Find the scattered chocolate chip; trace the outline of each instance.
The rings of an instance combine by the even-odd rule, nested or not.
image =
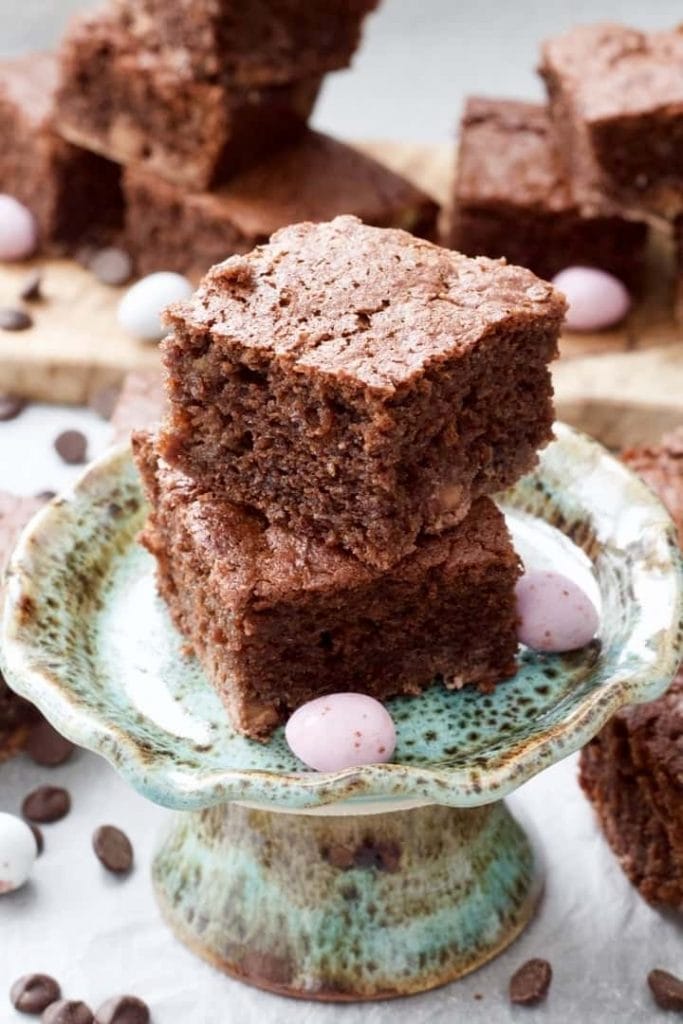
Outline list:
[[[42,721],[33,728],[24,749],[36,764],[48,767],[55,767],[64,763],[69,759],[74,750],[74,745],[60,734],[46,721]]]
[[[87,266],[100,282],[112,286],[120,286],[129,281],[133,272],[133,264],[130,255],[124,250],[114,247],[107,247],[91,253]]]
[[[22,976],[12,984],[10,991],[10,999],[14,1008],[24,1013],[37,1015],[43,1012],[46,1008],[60,999],[61,991],[58,982],[53,978],[45,974],[35,973]]]
[[[43,1024],[93,1024],[93,1014],[86,1004],[80,1001],[59,1000],[61,1001],[55,1002],[46,1009],[41,1019]]]
[[[55,497],[57,492],[50,490],[44,490],[39,492],[35,494],[36,499],[42,500],[46,502],[51,500]]]
[[[7,331],[21,331],[30,328],[33,324],[32,318],[24,311],[19,309],[8,307],[2,307],[0,310],[0,329]]]
[[[122,388],[118,385],[113,384],[101,388],[92,394],[89,398],[89,406],[105,420],[110,419],[118,400]]]
[[[0,423],[14,419],[23,411],[26,406],[26,400],[17,395],[11,394],[0,394]]]
[[[147,1024],[150,1020],[150,1012],[148,1006],[141,1000],[135,996],[125,995],[108,999],[97,1011],[95,1015],[95,1024]]]
[[[122,831],[112,825],[105,825],[98,828],[93,835],[92,843],[95,854],[106,869],[117,874],[127,873],[131,869],[133,862],[133,849],[129,839]]]
[[[38,857],[44,852],[44,836],[42,831],[36,824],[28,824],[34,836],[36,843]]]
[[[548,961],[538,958],[534,958],[523,964],[511,977],[509,987],[510,1000],[513,1004],[524,1005],[534,1005],[542,1001],[547,995],[552,979],[552,967]]]
[[[661,1008],[668,1010],[683,1011],[683,980],[672,974],[662,969],[653,969],[648,975],[647,981],[656,1002]]]
[[[29,793],[24,800],[22,806],[22,811],[25,817],[30,821],[42,824],[58,821],[68,814],[71,806],[70,796],[67,790],[60,787],[46,786],[41,786]]]
[[[87,440],[85,436],[81,431],[75,430],[67,430],[58,435],[54,443],[54,447],[64,462],[71,465],[81,465],[86,461],[87,447]]]
[[[19,292],[19,298],[26,302],[39,301],[42,297],[42,275],[40,271],[36,270],[28,274],[25,278]]]

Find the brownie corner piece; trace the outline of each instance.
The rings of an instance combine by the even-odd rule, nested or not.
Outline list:
[[[69,141],[122,164],[141,166],[187,189],[203,190],[230,177],[246,166],[300,136],[318,95],[321,79],[316,77],[260,88],[232,88],[219,78],[198,78],[177,63],[164,49],[150,51],[128,31],[124,20],[114,11],[107,10],[77,17],[62,42],[60,54],[61,76],[57,100],[59,132]]]
[[[342,690],[364,692],[381,700],[399,694],[418,694],[439,677],[452,689],[473,683],[486,691],[514,673],[517,647],[514,589],[520,570],[502,515],[489,498],[478,499],[459,528],[437,536],[421,538],[414,552],[388,572],[369,569],[349,554],[268,523],[263,516],[207,490],[160,460],[152,436],[134,436],[134,449],[152,511],[142,540],[156,559],[159,590],[179,631],[188,639],[207,676],[225,704],[235,728],[251,738],[264,739],[297,707],[315,697]]]
[[[586,206],[601,202],[607,195],[629,209],[644,210],[670,218],[683,210],[683,82],[683,32],[680,28],[646,33],[621,24],[597,23],[577,26],[543,43],[540,72],[547,86],[557,142],[570,172],[576,192]]]
[[[52,53],[41,52],[0,60],[0,136],[8,141],[0,154],[0,190],[13,196],[30,209],[36,221],[41,249],[58,255],[73,251],[83,243],[103,244],[122,226],[123,204],[120,187],[120,169],[113,163],[63,140],[56,131],[56,94],[58,86],[58,67],[56,58]]]
[[[546,106],[510,99],[469,97],[461,119],[450,238],[450,246],[472,256],[504,257],[549,280],[568,266],[593,266],[616,275],[634,290],[640,287],[648,232],[645,222],[627,217],[613,204],[603,203],[603,209],[583,210],[574,193],[572,183],[556,147],[551,120]]]
[[[370,565],[386,569],[412,550],[421,531],[438,532],[461,521],[475,497],[504,489],[535,464],[537,449],[551,438],[553,411],[549,363],[554,357],[566,303],[559,294],[528,271],[489,259],[471,260],[398,230],[371,228],[350,216],[323,223],[294,225],[275,234],[269,244],[213,267],[192,299],[172,309],[163,350],[169,406],[160,435],[161,454],[174,467],[262,511],[270,520],[346,548]]]

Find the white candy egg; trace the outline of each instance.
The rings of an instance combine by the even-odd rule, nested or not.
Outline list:
[[[27,824],[19,818],[11,814],[0,812],[0,895],[18,889],[28,880],[38,853],[36,840],[33,833]]]
[[[389,761],[395,749],[396,739],[394,723],[384,705],[372,697],[360,693],[343,692],[315,699],[306,703],[294,712],[287,723],[285,731],[286,739],[293,753],[308,766],[319,771],[336,771],[344,768]]]
[[[122,329],[133,337],[146,341],[159,341],[166,334],[166,328],[161,324],[160,317],[163,310],[172,303],[190,298],[194,288],[188,279],[179,274],[170,272],[157,272],[142,278],[126,291],[119,303],[118,312],[118,322]]]

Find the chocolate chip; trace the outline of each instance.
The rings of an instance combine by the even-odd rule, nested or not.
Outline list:
[[[106,869],[117,874],[127,873],[131,869],[133,862],[133,848],[127,836],[119,829],[110,825],[105,825],[98,828],[93,835],[92,843],[95,854]]]
[[[26,744],[25,750],[35,763],[42,766],[53,767],[63,764],[69,759],[74,750],[74,745],[58,733],[46,720],[33,727]]]
[[[28,1014],[39,1014],[53,1003],[60,999],[61,991],[58,982],[53,978],[45,974],[35,973],[22,976],[12,984],[10,991],[10,999],[15,1009]]]
[[[67,430],[58,435],[54,443],[54,447],[65,463],[72,465],[81,465],[86,461],[87,447],[87,440],[85,436],[81,431],[75,430]]]
[[[105,420],[110,419],[119,397],[121,389],[119,385],[108,385],[98,390],[91,395],[89,399],[89,406]]]
[[[534,1005],[545,999],[552,980],[552,969],[550,963],[544,959],[534,958],[526,962],[513,974],[509,984],[509,995],[512,1003],[522,1005]]]
[[[43,490],[35,494],[36,499],[42,500],[46,502],[51,500],[56,496],[56,492],[52,490]]]
[[[18,395],[10,394],[0,394],[0,423],[14,419],[23,411],[27,404],[25,400]]]
[[[683,1011],[683,980],[672,974],[662,969],[654,969],[649,974],[647,980],[656,1003],[665,1010]]]
[[[84,1002],[78,1001],[61,1000],[55,1002],[46,1009],[41,1019],[43,1024],[93,1024],[94,1019],[91,1011]]]
[[[130,280],[133,270],[132,259],[126,251],[115,247],[107,247],[91,253],[87,265],[91,271],[102,283],[112,286],[121,286]]]
[[[19,291],[19,298],[26,302],[39,301],[42,297],[42,276],[41,272],[36,270],[26,276]]]
[[[98,1009],[95,1015],[95,1024],[148,1024],[150,1017],[149,1007],[141,1000],[135,996],[125,995],[109,999]]]
[[[24,311],[19,309],[8,307],[0,307],[0,329],[7,331],[21,331],[30,328],[33,324],[32,318]]]
[[[69,812],[71,805],[70,797],[68,791],[60,787],[46,786],[41,786],[29,793],[24,800],[22,806],[22,811],[25,817],[30,821],[42,824],[55,822],[63,818]]]
[[[36,824],[28,824],[34,836],[36,843],[38,857],[44,852],[44,836],[42,831]]]

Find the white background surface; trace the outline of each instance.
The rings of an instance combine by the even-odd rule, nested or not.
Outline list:
[[[21,892],[0,898],[0,1023],[27,1020],[9,1009],[4,993],[18,974],[39,969],[56,975],[70,998],[82,998],[94,1006],[112,993],[135,992],[152,1004],[155,1024],[441,1024],[496,1024],[536,1020],[549,1024],[640,1024],[672,1018],[654,1007],[644,979],[651,966],[683,970],[681,925],[649,909],[629,887],[594,825],[592,815],[576,784],[573,759],[557,766],[526,786],[515,799],[542,832],[548,873],[547,894],[539,917],[518,943],[487,968],[444,990],[396,1003],[340,1007],[290,1002],[257,992],[225,978],[203,965],[174,941],[160,921],[148,882],[149,861],[166,814],[132,792],[103,762],[82,752],[70,764],[54,771],[36,768],[22,757],[0,768],[0,810],[18,811],[22,797],[33,786],[48,781],[70,787],[74,810],[63,822],[45,828],[46,852],[37,864],[32,883]],[[433,140],[451,138],[463,95],[470,92],[527,96],[541,95],[533,70],[539,38],[576,20],[616,18],[644,26],[673,24],[682,16],[679,2],[516,0],[388,0],[372,20],[354,71],[330,78],[316,115],[316,124],[343,137]],[[93,456],[107,439],[107,427],[90,414],[44,407],[31,409],[12,424],[0,424],[0,487],[24,493],[57,487],[78,471],[65,469],[51,450],[51,441],[60,429],[79,425],[89,434]],[[52,44],[70,12],[86,5],[75,0],[0,0],[0,50],[8,53]],[[504,996],[510,972],[528,956],[549,956],[556,974],[546,1007],[511,1010]],[[89,849],[93,828],[108,821],[127,830],[136,847],[137,867],[131,878],[121,881],[107,877]]]

